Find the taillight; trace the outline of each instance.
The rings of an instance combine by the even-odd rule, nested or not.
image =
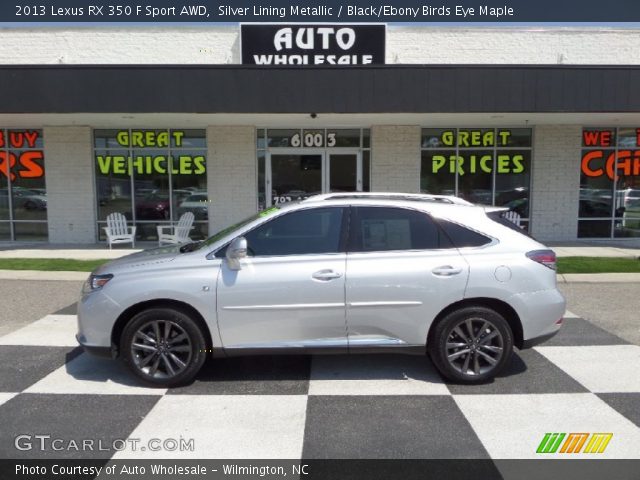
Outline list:
[[[526,253],[526,256],[530,259],[543,265],[553,270],[557,270],[556,261],[556,255],[554,251],[550,250],[534,250]]]

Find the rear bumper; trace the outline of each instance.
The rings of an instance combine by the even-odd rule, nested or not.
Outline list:
[[[552,289],[523,293],[512,296],[509,303],[514,307],[521,321],[522,331],[522,349],[539,344],[552,337],[558,332],[561,327],[557,322],[564,317],[566,306],[566,301],[560,292],[556,288]]]
[[[520,349],[528,349],[545,342],[550,339],[554,337],[560,330],[559,328],[552,332],[541,335],[537,337],[532,338],[525,340],[523,340],[522,345]]]

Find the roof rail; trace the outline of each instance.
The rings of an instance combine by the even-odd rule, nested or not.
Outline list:
[[[423,194],[388,192],[336,192],[311,196],[303,201],[339,200],[358,199],[398,200],[419,201],[427,201],[461,205],[474,205],[465,200],[455,196],[445,195]]]

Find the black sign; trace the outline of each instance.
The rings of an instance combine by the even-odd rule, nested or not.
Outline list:
[[[313,24],[288,25],[283,24],[241,24],[241,48],[243,64],[278,66],[341,65],[385,64],[385,25]]]

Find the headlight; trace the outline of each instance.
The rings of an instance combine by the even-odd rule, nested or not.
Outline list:
[[[97,290],[101,288],[113,278],[113,274],[107,274],[97,275],[91,274],[83,286],[83,292],[88,293]]]

